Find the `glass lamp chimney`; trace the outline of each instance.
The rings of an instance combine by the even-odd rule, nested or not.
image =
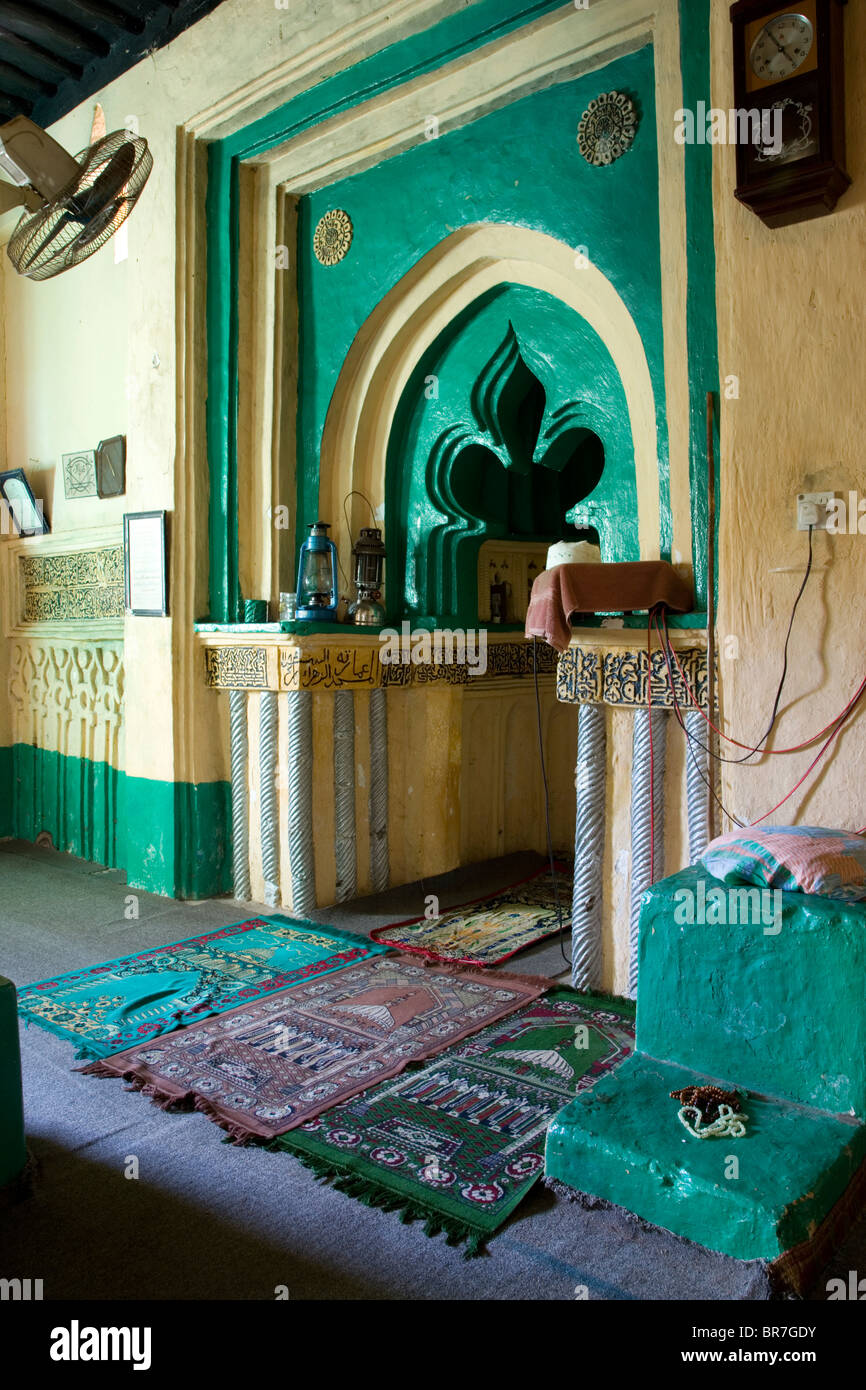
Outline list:
[[[297,588],[297,619],[301,621],[335,621],[338,595],[337,588],[337,570],[336,547],[328,537],[329,523],[319,521],[310,526],[310,534],[301,547],[299,562]]]

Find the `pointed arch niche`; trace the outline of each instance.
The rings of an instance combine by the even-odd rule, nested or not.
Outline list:
[[[520,472],[519,460],[507,458],[503,413],[521,408],[532,414],[532,378],[542,393],[530,442],[535,466],[547,465],[552,481],[573,456],[555,445],[569,429],[589,431],[601,440],[606,462],[597,485],[576,498],[568,524],[597,530],[611,558],[650,558],[658,555],[660,520],[655,399],[644,347],[631,314],[609,279],[565,244],[546,234],[513,225],[475,224],[452,233],[429,252],[385,295],[358,333],[344,361],[331,400],[322,437],[319,506],[321,516],[339,516],[343,500],[354,488],[386,508],[386,539],[392,559],[387,577],[390,614],[439,610],[453,617],[468,600],[457,598],[458,576],[475,565],[460,538],[474,538],[474,553],[490,530],[458,496],[452,516],[442,504],[454,475],[454,458],[447,459],[449,442],[496,455],[506,472]],[[465,372],[461,383],[438,379],[437,412],[424,410],[424,385],[459,334],[467,333],[487,315],[494,349]],[[429,500],[423,567],[443,548],[436,594],[420,593],[412,572],[424,528],[422,491]],[[417,417],[418,413],[440,416],[443,428],[427,454]],[[450,421],[445,419],[452,399],[457,407]],[[582,352],[587,371],[578,369]]]

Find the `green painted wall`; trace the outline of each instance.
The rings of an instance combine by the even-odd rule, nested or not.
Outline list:
[[[3,795],[0,807],[2,834],[33,842],[42,831],[50,833],[55,848],[106,866],[126,869],[128,886],[179,898],[201,898],[231,890],[230,784],[221,782],[199,784],[171,783],[127,776],[106,764],[17,744],[0,750]]]
[[[558,203],[564,239],[579,245],[586,241],[573,232],[583,218],[581,199],[561,185],[562,160],[578,160],[573,136],[575,113],[570,111],[571,131],[536,130],[503,144],[486,133],[535,101],[551,103],[620,85],[638,97],[643,123],[631,154],[610,169],[580,172],[596,175],[595,189],[619,187],[606,216],[595,221],[622,277],[636,273],[632,288],[640,290],[641,275],[651,266],[652,294],[636,315],[650,357],[660,426],[661,554],[670,550],[669,470],[659,358],[660,325],[646,337],[646,316],[658,319],[658,211],[655,179],[633,178],[641,161],[655,162],[654,89],[648,79],[653,57],[648,49],[573,84],[561,84],[447,136],[401,155],[358,179],[382,179],[388,198],[368,210],[373,221],[394,219],[393,252],[398,255],[400,238],[423,245],[432,213],[442,235],[442,199],[409,198],[393,176],[410,160],[450,159],[450,151],[482,134],[487,144],[482,192],[456,168],[463,195],[450,197],[451,228],[480,215],[547,227],[547,205]],[[401,41],[322,82],[231,137],[209,145],[208,230],[208,448],[210,472],[210,611],[213,621],[230,622],[238,617],[236,498],[238,164],[340,112],[472,51],[557,7],[561,1],[479,0],[429,30]],[[687,253],[691,418],[690,459],[692,481],[696,609],[705,606],[706,560],[705,395],[718,390],[710,149],[686,147]],[[300,422],[301,443],[297,525],[299,542],[315,508],[318,473],[317,439],[335,376],[325,369]],[[709,94],[709,0],[680,0],[684,96],[689,104]],[[340,341],[345,353],[344,302],[339,296],[330,319],[320,321],[316,350],[327,356]],[[311,198],[300,231],[308,262],[299,268],[301,292],[306,294],[309,270],[309,242],[316,204],[333,206],[334,188]],[[364,213],[356,227],[363,249],[372,226]],[[526,171],[517,181],[506,177],[517,163]],[[590,252],[606,270],[605,256],[596,245]],[[523,195],[533,185],[537,194],[533,206]],[[354,245],[345,265],[358,265]],[[593,215],[592,180],[587,211]],[[622,291],[634,311],[633,297]]]
[[[715,261],[712,174],[713,147],[709,145],[686,146],[687,271],[690,290],[687,303],[687,328],[690,371],[690,474],[696,607],[706,610],[708,537],[707,392],[714,393],[715,488],[716,524],[713,541],[717,554],[720,505],[719,365],[715,293]],[[684,107],[694,111],[700,100],[710,109],[710,0],[680,0],[681,56]],[[718,568],[716,564],[716,598],[718,591]]]
[[[298,495],[299,543],[318,508],[318,461],[326,413],[342,363],[359,329],[381,299],[417,261],[456,228],[483,220],[511,224],[546,233],[575,248],[586,247],[590,260],[612,281],[634,318],[646,350],[656,400],[662,544],[670,552],[669,464],[665,408],[653,50],[649,46],[575,82],[563,83],[513,103],[461,129],[419,144],[370,170],[330,186],[300,200],[298,272],[301,335],[299,372]],[[534,357],[546,385],[560,402],[580,394],[610,417],[620,415],[624,394],[610,357],[579,316],[560,307],[512,291],[521,347]],[[632,150],[608,168],[592,168],[581,156],[575,135],[582,111],[600,91],[623,90],[635,101],[641,120]],[[444,344],[431,354],[440,357],[440,402],[427,413],[445,428],[449,408],[457,421],[466,416],[466,394],[483,362],[468,352],[444,354]],[[321,215],[334,206],[346,209],[354,225],[353,243],[346,258],[334,266],[321,266],[312,249],[313,232]],[[627,549],[636,530],[636,492],[610,488],[610,503]],[[391,554],[405,545],[405,523],[389,500],[387,542]],[[427,464],[426,435],[422,445],[403,465],[420,479]],[[622,450],[623,427],[617,420],[609,443],[612,457]],[[596,392],[591,385],[592,369],[604,362]],[[427,357],[416,377],[416,387],[432,367]],[[425,507],[421,489],[413,488],[413,503]],[[499,318],[508,326],[505,305]]]
[[[12,836],[14,825],[13,790],[13,756],[11,747],[0,747],[0,838]]]
[[[505,286],[485,294],[449,325],[421,359],[404,392],[391,434],[387,464],[388,605],[391,622],[408,616],[473,627],[478,621],[477,552],[484,539],[506,537],[548,543],[570,534],[569,522],[574,503],[590,492],[609,522],[605,558],[639,560],[634,453],[625,392],[609,351],[585,320],[554,296],[522,286]]]
[[[232,622],[238,618],[236,473],[237,408],[238,164],[365,100],[452,61],[560,6],[563,0],[477,0],[432,28],[398,42],[323,81],[227,139],[210,143],[208,151],[208,222],[207,237],[208,361],[207,442],[210,477],[210,615],[215,621]]]

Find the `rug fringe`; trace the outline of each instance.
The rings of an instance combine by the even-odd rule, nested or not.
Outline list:
[[[479,1230],[468,1223],[438,1211],[419,1200],[399,1194],[369,1178],[352,1173],[334,1162],[294,1145],[289,1136],[279,1136],[266,1145],[270,1152],[287,1152],[313,1172],[319,1182],[329,1184],[336,1190],[372,1208],[396,1214],[401,1224],[409,1224],[415,1221],[423,1222],[423,1233],[431,1238],[444,1233],[446,1244],[453,1247],[465,1244],[464,1258],[469,1259],[484,1254],[489,1233]]]

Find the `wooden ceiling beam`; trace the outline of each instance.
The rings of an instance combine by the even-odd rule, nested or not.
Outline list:
[[[0,59],[0,78],[6,91],[18,97],[22,97],[32,101],[44,96],[51,95],[56,91],[56,85],[26,73],[22,70]]]
[[[138,15],[132,14],[107,0],[65,0],[65,9],[76,11],[90,19],[119,28],[134,34],[141,34],[146,27],[145,21]]]
[[[50,71],[59,78],[69,77],[80,78],[83,74],[84,69],[83,65],[51,52],[33,41],[20,37],[0,24],[0,47],[5,49],[10,60],[14,58],[14,65],[28,70],[34,66],[38,72]]]
[[[0,24],[19,36],[30,40],[52,51],[57,51],[88,62],[94,57],[107,57],[111,50],[111,44],[101,35],[59,17],[56,13],[28,0],[26,5],[14,0],[0,0]]]

